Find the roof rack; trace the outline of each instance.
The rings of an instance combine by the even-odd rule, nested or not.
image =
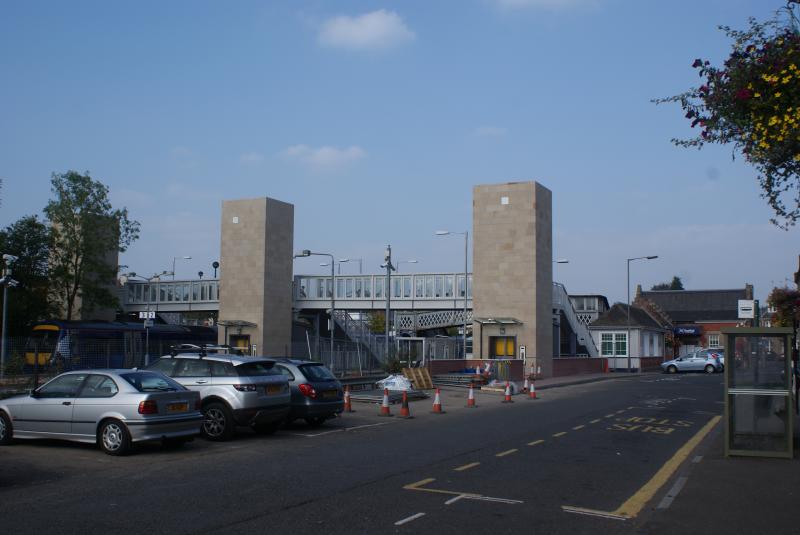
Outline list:
[[[242,354],[240,349],[226,345],[200,344],[200,345],[184,343],[170,347],[170,356],[173,357],[183,353],[198,353],[201,358],[209,354],[240,355]]]

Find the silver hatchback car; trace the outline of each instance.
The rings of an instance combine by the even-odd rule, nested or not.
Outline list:
[[[0,445],[10,444],[13,439],[59,439],[98,444],[109,455],[123,455],[129,452],[134,442],[162,440],[166,443],[181,444],[199,434],[203,419],[200,411],[200,396],[161,374],[149,371],[100,369],[67,372],[57,376],[29,394],[14,396],[0,401]]]
[[[704,353],[696,352],[668,361],[661,363],[662,370],[667,373],[688,372],[695,371],[709,373],[709,374],[723,371],[723,365],[717,356]]]
[[[270,434],[277,430],[288,415],[290,407],[290,392],[287,379],[274,368],[274,360],[225,354],[207,353],[200,351],[166,355],[147,368],[161,372],[177,381],[187,388],[200,393],[202,400],[202,411],[205,417],[202,430],[204,436],[211,440],[225,440],[233,437],[237,426],[251,426],[257,433]]]

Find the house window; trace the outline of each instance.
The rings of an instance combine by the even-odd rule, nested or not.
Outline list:
[[[719,348],[720,346],[720,335],[718,334],[709,334],[708,337],[708,346],[711,348]]]
[[[627,355],[627,333],[616,333],[614,336],[614,342],[615,356],[623,356]]]
[[[601,352],[603,356],[613,356],[613,334],[607,333],[601,333]]]

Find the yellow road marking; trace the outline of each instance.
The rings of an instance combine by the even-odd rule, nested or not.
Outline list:
[[[658,491],[670,478],[691,453],[720,420],[722,416],[715,416],[673,455],[658,471],[651,479],[617,509],[613,511],[604,511],[568,506],[562,506],[562,510],[566,512],[621,520],[635,518]]]
[[[597,423],[601,421],[601,419],[595,419],[589,422],[592,424],[593,424]]]
[[[613,413],[605,415],[605,418],[611,418],[615,416],[615,413]]]
[[[571,429],[576,430],[577,430],[581,429],[585,427],[585,425],[580,425],[576,426]]]
[[[518,449],[514,448],[516,449],[512,449],[496,454],[496,457],[503,457],[509,455],[518,451]]]
[[[454,469],[454,471],[463,471],[480,465],[480,463],[478,462],[474,462],[459,467]]]
[[[451,495],[469,497],[479,497],[479,494],[460,492],[437,489],[423,488],[423,486],[435,481],[435,478],[427,478],[411,484],[403,486],[403,489],[408,490],[414,490],[434,493]]]
[[[564,432],[560,432],[555,434],[551,435],[554,437],[560,437],[568,433]]]
[[[542,443],[545,442],[544,440],[540,439],[528,443],[527,445],[530,446],[534,446]]]
[[[631,518],[635,517],[652,498],[660,488],[664,485],[693,450],[720,420],[722,416],[715,416],[666,462],[658,472],[638,491],[617,509],[612,513]]]

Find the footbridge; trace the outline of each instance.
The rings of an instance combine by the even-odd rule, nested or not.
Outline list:
[[[335,292],[336,323],[352,338],[360,338],[366,330],[364,313],[375,310],[385,310],[388,297],[398,332],[423,333],[431,330],[463,325],[465,321],[472,325],[472,274],[452,273],[393,274],[388,284],[385,275],[346,275],[338,276],[296,275],[293,281],[293,308],[298,311],[325,313],[331,309],[331,296]],[[160,315],[194,312],[215,312],[219,310],[219,294],[224,290],[219,279],[185,279],[153,282],[129,280],[122,289],[121,299],[125,312],[154,312]],[[585,323],[579,320],[563,284],[553,283],[553,323],[560,334],[560,353],[599,355]]]

